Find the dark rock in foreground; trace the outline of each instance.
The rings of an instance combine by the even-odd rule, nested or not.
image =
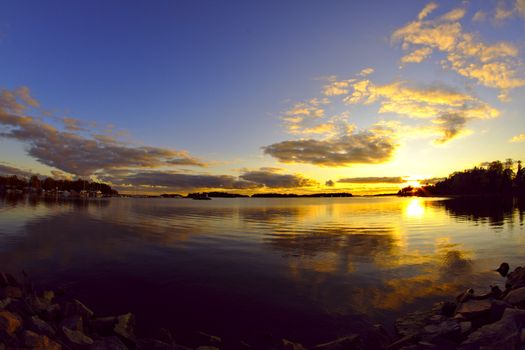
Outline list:
[[[11,274],[0,273],[0,350],[15,349],[45,349],[58,350],[67,349],[100,350],[104,349],[115,350],[213,350],[226,349],[283,350],[308,350],[301,343],[293,340],[266,337],[257,344],[250,344],[241,341],[237,344],[225,341],[221,337],[200,331],[186,338],[191,339],[192,346],[178,343],[175,337],[165,329],[160,329],[158,339],[140,338],[135,333],[135,317],[132,313],[102,317],[78,300],[59,297],[51,290],[37,294],[30,283],[20,283]],[[356,334],[350,334],[319,344],[309,349],[318,350],[405,350],[438,349],[485,350],[494,349],[525,349],[525,268],[518,267],[512,272],[503,271],[507,278],[504,292],[492,285],[488,293],[477,295],[471,288],[459,295],[454,302],[438,302],[430,310],[414,312],[399,318],[395,323],[396,337],[391,337],[382,325],[376,325]]]

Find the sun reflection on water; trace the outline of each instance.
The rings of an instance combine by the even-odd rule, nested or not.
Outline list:
[[[405,210],[405,215],[409,217],[415,218],[419,218],[423,217],[425,213],[425,209],[421,200],[421,199],[417,198],[413,198],[406,207]]]

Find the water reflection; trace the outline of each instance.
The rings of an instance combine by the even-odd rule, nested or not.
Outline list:
[[[523,230],[523,203],[515,201],[448,200],[412,198],[391,198],[217,199],[208,202],[177,199],[115,199],[100,201],[55,201],[37,198],[0,197],[0,266],[13,271],[25,270],[43,280],[59,283],[71,283],[68,288],[94,307],[116,313],[131,311],[150,322],[143,326],[152,330],[164,326],[176,331],[198,329],[224,335],[249,334],[266,331],[285,337],[292,335],[308,344],[326,340],[357,327],[356,323],[369,321],[389,323],[398,314],[435,300],[450,296],[468,286],[485,288],[491,283],[502,283],[492,271],[503,259],[514,265],[520,263],[525,249]],[[175,321],[170,315],[181,315]]]
[[[525,201],[523,198],[501,197],[493,197],[489,198],[459,198],[433,202],[436,205],[445,208],[450,215],[460,220],[466,220],[481,223],[487,223],[491,226],[502,226],[506,224],[512,225],[517,222],[523,227],[524,221]]]

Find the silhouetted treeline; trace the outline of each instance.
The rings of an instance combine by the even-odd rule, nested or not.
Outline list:
[[[59,180],[48,177],[42,180],[36,175],[31,176],[29,179],[13,175],[11,176],[0,176],[0,192],[8,191],[29,192],[40,193],[45,192],[62,191],[75,192],[79,193],[83,191],[92,192],[96,192],[100,191],[103,195],[117,195],[118,192],[105,183],[91,182],[82,179],[72,180]]]
[[[160,197],[165,198],[180,198],[184,197],[183,195],[179,194],[161,194]]]
[[[221,192],[209,192],[207,193],[209,197],[218,198],[242,198],[249,197],[248,195],[244,195],[235,193]]]
[[[307,197],[352,197],[352,193],[341,192],[343,193],[327,193],[305,194],[283,193],[264,193],[254,194],[250,197],[259,198],[291,198],[302,197],[300,198]]]
[[[215,192],[211,191],[213,192],[202,192],[190,193],[185,197],[190,198],[201,198],[205,197],[212,198],[240,198],[249,197],[248,195],[244,195],[236,193],[221,192],[217,191]]]
[[[525,170],[522,166],[521,161],[515,162],[509,158],[505,162],[497,161],[490,162],[483,166],[476,167],[451,174],[445,180],[438,182],[434,185],[428,185],[420,188],[406,187],[399,191],[397,195],[406,196],[413,195],[422,196],[457,195],[525,195]]]

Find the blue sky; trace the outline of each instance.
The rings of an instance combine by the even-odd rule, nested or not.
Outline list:
[[[263,1],[155,1],[0,1],[0,88],[11,92],[26,86],[39,106],[29,106],[17,116],[30,115],[41,125],[55,126],[56,140],[48,143],[50,135],[5,135],[0,138],[0,160],[3,164],[48,175],[92,176],[135,191],[212,189],[200,179],[227,176],[227,183],[213,182],[218,188],[247,190],[294,189],[309,191],[345,189],[360,191],[368,184],[337,183],[338,179],[370,177],[374,188],[381,187],[373,177],[435,177],[487,160],[523,157],[523,143],[508,141],[525,133],[524,97],[525,4],[523,0],[501,1],[439,2],[409,1]],[[138,164],[105,165],[104,143],[91,153],[85,143],[73,144],[97,159],[97,166],[83,164],[88,157],[57,160],[37,147],[55,148],[55,156],[64,150],[63,132],[71,132],[86,140],[112,139],[119,144],[117,153],[123,150],[150,147],[186,153],[185,157],[200,161],[165,163],[172,155]],[[303,113],[295,131],[290,130],[289,110],[315,98],[324,114],[308,121]],[[338,160],[327,162],[299,153],[290,160],[288,145],[303,147],[305,140],[321,141],[312,152]],[[482,70],[468,70],[469,62],[503,64],[502,79],[490,80]],[[354,83],[366,80],[372,84],[373,98],[350,103],[343,98],[357,91]],[[425,96],[437,93],[461,92],[462,98],[429,106]],[[401,113],[383,110],[396,103],[392,108],[423,106],[433,110],[417,117],[411,109]],[[443,46],[439,36],[460,25],[452,46]],[[326,95],[325,86],[335,82],[347,85],[341,94]],[[403,62],[404,58],[420,48],[427,55],[418,62]],[[181,174],[196,176],[195,186],[178,184]],[[72,118],[83,128],[66,131],[63,117]],[[266,176],[264,181],[248,184],[246,178],[256,171]],[[343,118],[352,139],[342,142],[341,125]],[[311,128],[322,124],[333,131],[323,134]],[[3,127],[12,131],[21,125],[4,121]],[[392,133],[378,136],[378,122]],[[295,179],[278,188],[272,180]],[[327,179],[338,184],[326,189]],[[438,133],[451,132],[445,141]],[[368,67],[373,73],[358,75]],[[393,34],[401,28],[408,29],[399,35]],[[406,27],[418,21],[419,28]],[[274,150],[262,147],[280,145]],[[413,138],[418,133],[428,137]]]

